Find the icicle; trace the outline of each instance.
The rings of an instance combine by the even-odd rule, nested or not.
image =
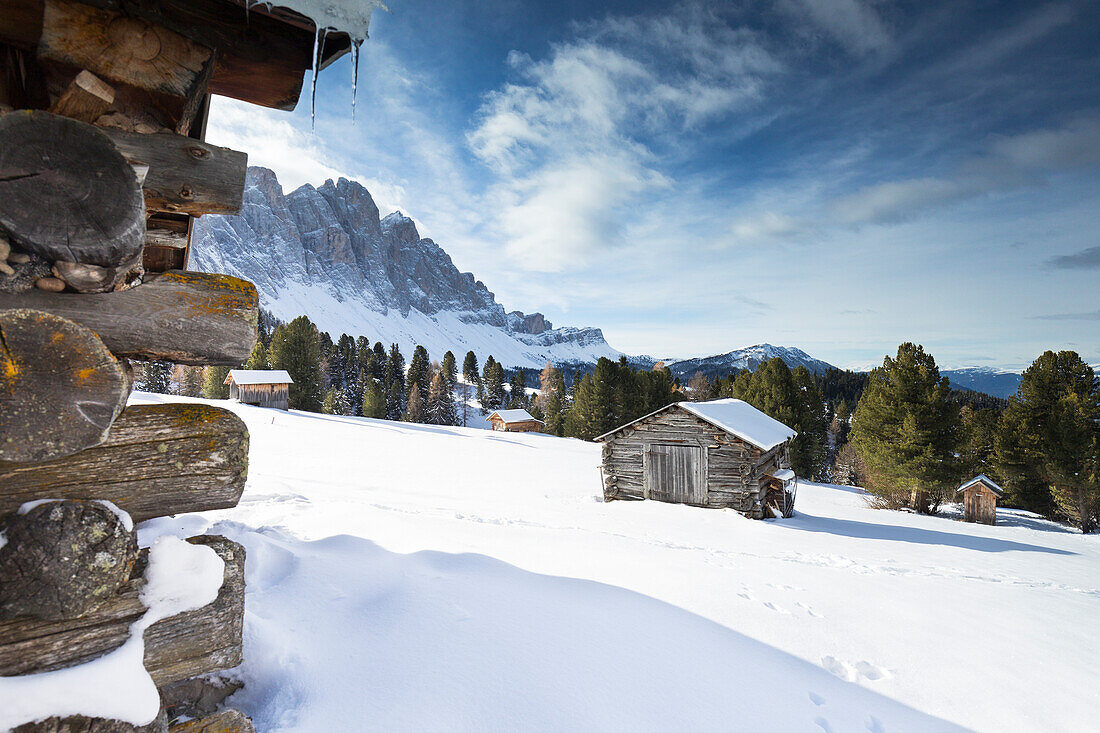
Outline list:
[[[316,87],[319,63],[320,44],[322,29],[319,23],[316,25],[315,40],[312,62],[312,71],[310,97],[311,103],[311,130],[315,130],[315,103]]]
[[[352,78],[351,116],[354,124],[355,118],[358,67],[360,46],[361,42],[352,39],[351,42]]]

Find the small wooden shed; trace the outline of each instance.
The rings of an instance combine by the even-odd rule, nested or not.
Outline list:
[[[996,508],[997,500],[1005,495],[1003,489],[991,479],[982,473],[958,487],[956,494],[963,493],[964,521],[982,523],[992,525],[996,524]]]
[[[790,515],[793,510],[793,472],[789,471],[789,444],[797,432],[740,399],[723,399],[704,402],[676,402],[596,438],[603,446],[604,497],[606,501],[648,499],[711,508],[732,508],[754,518]]]
[[[492,424],[492,430],[511,432],[541,432],[543,421],[536,419],[525,409],[508,409],[495,411],[485,419]]]
[[[286,370],[245,370],[235,369],[230,371],[225,381],[230,387],[230,399],[235,399],[245,404],[289,410],[289,386],[294,382]]]

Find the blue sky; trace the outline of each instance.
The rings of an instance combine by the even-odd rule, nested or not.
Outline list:
[[[207,138],[250,153],[250,162],[274,168],[286,189],[340,175],[358,180],[370,190],[384,213],[399,208],[450,253],[459,269],[475,272],[508,309],[543,312],[557,325],[599,325],[613,346],[628,353],[683,356],[714,354],[764,341],[797,347],[840,366],[868,367],[907,340],[923,343],[942,366],[1025,366],[1044,349],[1075,349],[1094,364],[1100,357],[1100,4],[809,0],[745,3],[554,3],[490,0],[475,3],[388,0],[389,12],[377,11],[361,55],[356,116],[351,118],[351,63],[347,57],[320,74],[314,132],[306,96],[293,114],[216,100]]]

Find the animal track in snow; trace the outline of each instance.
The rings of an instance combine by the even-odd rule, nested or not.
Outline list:
[[[855,682],[861,677],[866,680],[873,681],[892,677],[891,672],[864,660],[851,664],[831,656],[822,657],[822,665],[827,671],[844,680]]]

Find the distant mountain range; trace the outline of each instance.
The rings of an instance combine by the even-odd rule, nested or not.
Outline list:
[[[304,314],[333,336],[345,333],[399,345],[407,355],[415,345],[424,345],[435,359],[450,349],[460,358],[470,348],[482,359],[491,354],[505,366],[539,369],[548,361],[571,368],[594,364],[601,357],[617,359],[624,355],[609,345],[598,327],[555,327],[540,313],[507,312],[488,288],[471,273],[460,273],[444,250],[432,240],[420,237],[413,220],[397,211],[382,217],[368,190],[344,178],[315,187],[307,184],[285,194],[273,171],[259,167],[248,168],[242,210],[237,216],[206,215],[195,221],[190,266],[194,270],[232,274],[256,283],[262,306],[284,321]],[[700,371],[711,379],[744,369],[755,370],[761,363],[778,356],[792,369],[802,365],[817,375],[835,367],[798,349],[764,343],[718,355],[664,362],[683,381]],[[953,386],[1001,397],[1011,396],[1020,382],[1021,374],[984,367],[941,370]],[[656,360],[645,355],[626,358],[638,368],[651,368]]]

